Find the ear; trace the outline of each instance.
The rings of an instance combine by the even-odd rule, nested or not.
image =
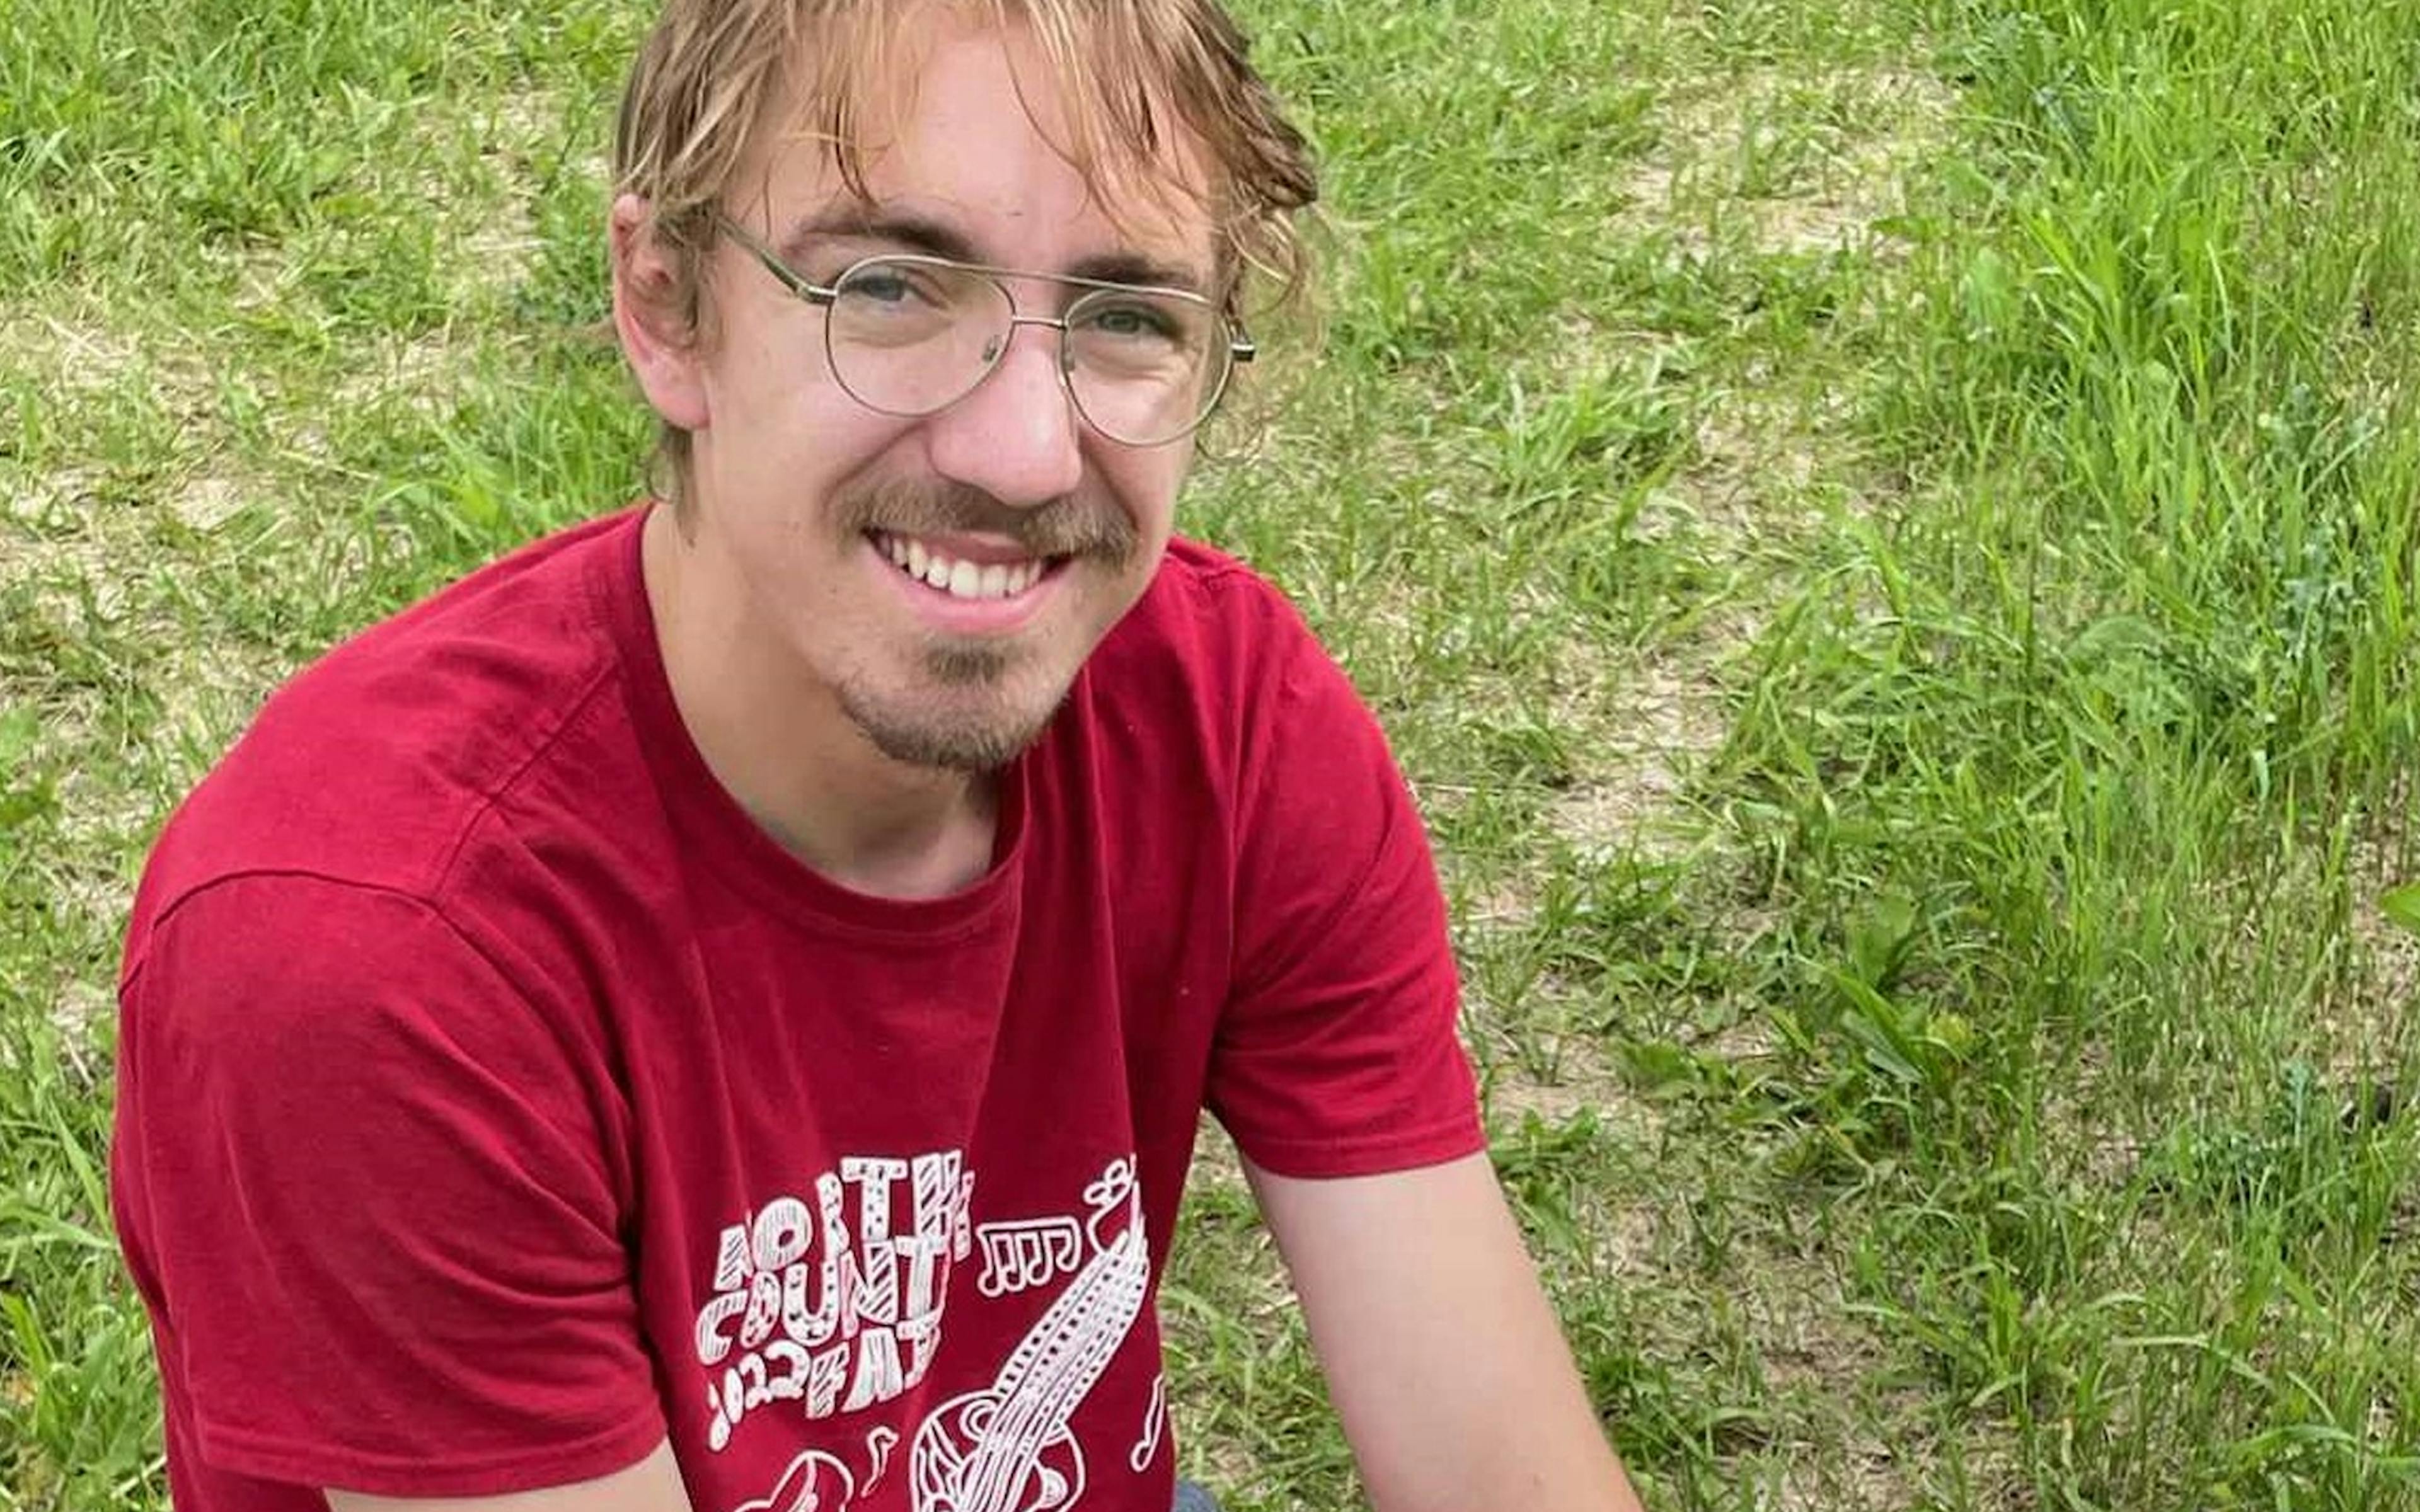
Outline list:
[[[675,264],[655,237],[648,204],[634,194],[622,194],[610,209],[609,250],[614,326],[621,347],[647,400],[667,424],[690,431],[705,430],[710,422],[698,334],[688,327],[673,293],[678,285]]]

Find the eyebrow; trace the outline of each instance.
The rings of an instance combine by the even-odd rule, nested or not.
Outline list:
[[[981,266],[991,266],[963,233],[941,222],[910,212],[845,203],[829,208],[793,224],[779,240],[778,250],[784,261],[797,262],[819,240],[843,239],[885,242],[929,255]],[[1087,255],[1064,270],[1065,276],[1092,281],[1178,289],[1208,298],[1208,281],[1191,266],[1123,250]]]

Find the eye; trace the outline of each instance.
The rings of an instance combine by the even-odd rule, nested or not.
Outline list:
[[[853,296],[883,303],[896,302],[907,298],[910,292],[908,280],[893,270],[885,269],[862,272],[851,278],[845,287],[846,292]]]
[[[943,308],[951,303],[951,293],[932,270],[906,263],[877,263],[860,266],[845,274],[839,288],[843,296],[874,306]]]
[[[1142,299],[1112,298],[1083,309],[1079,324],[1084,332],[1120,341],[1179,343],[1184,339],[1186,323],[1175,312],[1159,302]]]

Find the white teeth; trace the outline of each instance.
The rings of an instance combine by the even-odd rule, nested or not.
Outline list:
[[[959,599],[985,600],[1010,598],[1025,593],[1038,581],[1047,565],[1041,560],[1031,559],[1016,563],[980,563],[951,559],[933,551],[919,540],[877,532],[876,545],[901,571]]]

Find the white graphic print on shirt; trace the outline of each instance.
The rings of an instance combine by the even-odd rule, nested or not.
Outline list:
[[[1042,1219],[979,1225],[975,1235],[985,1258],[978,1284],[983,1295],[993,1298],[1046,1285],[1076,1269],[1084,1257],[1084,1234],[1075,1220],[1064,1215]]]
[[[1149,1258],[1133,1158],[1114,1162],[1085,1192],[1092,1257],[1012,1353],[988,1390],[960,1396],[936,1409],[919,1427],[909,1450],[915,1512],[1057,1512],[1081,1499],[1086,1461],[1066,1426],[1135,1322],[1148,1290]]]
[[[1072,1268],[1074,1277],[1020,1341],[987,1388],[953,1397],[930,1412],[914,1432],[908,1458],[913,1512],[1063,1512],[1081,1500],[1087,1482],[1086,1458],[1067,1426],[1141,1313],[1149,1286],[1150,1259],[1134,1159],[1130,1156],[1110,1164],[1083,1194],[1088,1215],[985,1226],[986,1230],[1017,1237],[1001,1247],[999,1266],[987,1265],[981,1290],[987,1298],[1032,1288]],[[810,1450],[796,1458],[771,1494],[734,1512],[847,1512],[861,1487],[845,1464],[822,1450]],[[862,1488],[869,1492],[889,1468],[897,1435],[880,1428],[868,1440],[869,1468]],[[1164,1385],[1156,1389],[1145,1435],[1156,1452]],[[1080,1266],[1062,1261],[1061,1226],[1083,1247]],[[1140,1444],[1128,1463],[1139,1472],[1150,1462]],[[936,1315],[922,1364],[939,1335]],[[1051,1236],[1027,1246],[1025,1236]],[[707,1335],[701,1315],[701,1355]]]
[[[900,1436],[896,1429],[885,1425],[876,1427],[868,1433],[867,1443],[869,1466],[864,1489],[869,1492],[886,1476],[892,1452],[898,1443]]]
[[[1144,1473],[1156,1456],[1165,1432],[1167,1382],[1164,1375],[1155,1378],[1150,1400],[1140,1439],[1129,1453],[1129,1467],[1138,1473]]]
[[[735,1512],[845,1512],[856,1493],[856,1486],[845,1465],[830,1454],[817,1450],[807,1450],[793,1461],[773,1491],[765,1498],[741,1504]]]
[[[963,1172],[959,1150],[901,1158],[848,1158],[815,1180],[814,1205],[795,1196],[781,1196],[720,1235],[713,1297],[699,1310],[693,1333],[697,1362],[721,1377],[707,1387],[709,1448],[721,1452],[747,1415],[775,1402],[798,1402],[812,1420],[892,1400],[923,1380],[939,1346],[944,1297],[953,1265],[972,1251],[968,1211],[974,1178]]]

